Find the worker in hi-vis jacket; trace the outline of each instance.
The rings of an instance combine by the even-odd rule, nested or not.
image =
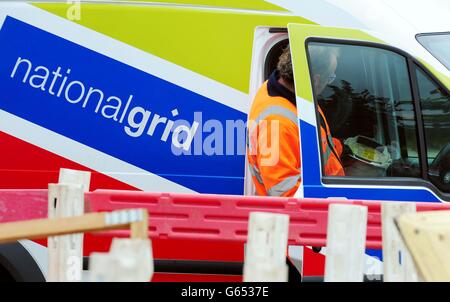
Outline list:
[[[247,150],[250,171],[256,190],[256,194],[260,196],[281,196],[290,197],[294,195],[301,182],[301,172],[300,149],[297,109],[302,111],[302,108],[297,108],[290,50],[288,46],[280,56],[277,68],[259,90],[252,105],[249,115]],[[315,45],[311,45],[309,49],[312,69],[312,77],[314,85],[314,91],[318,96],[330,84],[334,81],[339,55],[338,49]],[[344,176],[344,170],[340,159],[343,149],[341,142],[337,139],[331,137],[330,129],[322,110],[318,107],[324,167],[324,173],[328,176]]]

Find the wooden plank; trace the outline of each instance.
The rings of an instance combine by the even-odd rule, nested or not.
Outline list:
[[[244,282],[288,282],[288,268],[286,262],[286,257],[289,226],[289,216],[284,214],[262,213],[254,212],[250,213],[248,231],[248,239],[245,252],[244,273]]]
[[[450,211],[437,211],[435,212],[423,212],[415,214],[408,214],[402,215],[396,219],[397,224],[404,240],[414,260],[416,266],[419,272],[419,276],[425,281],[436,282],[450,282]]]
[[[365,255],[365,248],[367,224],[367,207],[363,206],[340,204],[331,204],[329,208],[328,224],[327,229],[327,253],[325,267],[325,282],[362,282],[364,277]]]
[[[400,203],[387,202],[382,204],[382,235],[383,257],[383,278],[384,282],[418,282],[418,274],[413,260],[395,224],[394,219],[403,214],[416,212],[416,204],[404,202]]]
[[[132,223],[140,221],[147,211],[144,209],[131,209],[129,210],[123,210],[106,213],[90,213],[82,216],[50,219],[41,219],[0,224],[0,243],[6,243],[26,239],[34,239],[45,238],[49,236],[57,236],[70,234],[129,228]]]

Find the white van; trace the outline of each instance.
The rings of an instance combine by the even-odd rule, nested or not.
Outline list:
[[[259,87],[273,70],[283,48],[289,43],[293,58],[301,141],[302,183],[295,197],[440,202],[450,201],[450,43],[449,2],[436,0],[428,2],[399,0],[292,0],[212,1],[204,0],[164,1],[116,1],[102,1],[1,1],[0,6],[0,147],[0,188],[43,188],[55,181],[60,167],[89,170],[93,172],[91,189],[110,188],[167,192],[228,194],[239,195],[252,193],[250,178],[246,179],[245,124],[252,99]],[[354,169],[342,178],[323,177],[316,108],[320,102],[334,136],[344,141],[353,153],[348,159],[367,166],[363,169]],[[312,90],[308,48],[312,44],[339,48],[341,54],[335,82],[319,97]],[[363,151],[372,144],[376,146],[369,155]],[[241,253],[230,250],[230,260]]]

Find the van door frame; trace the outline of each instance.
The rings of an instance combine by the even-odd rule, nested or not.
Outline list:
[[[257,26],[254,32],[250,77],[249,96],[249,109],[251,106],[258,90],[261,86],[264,80],[265,60],[271,49],[280,42],[288,38],[288,33],[287,28],[276,28],[268,26]],[[244,195],[249,196],[255,195],[255,189],[249,168],[248,159],[246,153],[245,160]]]
[[[415,64],[421,69],[449,94],[449,89],[420,62],[404,51],[389,45],[359,30],[352,29],[334,28],[312,25],[289,24],[288,28],[295,79],[300,134],[301,140],[311,142],[307,144],[301,144],[302,180],[304,184],[303,192],[297,192],[296,197],[327,198],[338,197],[338,198],[391,200],[406,201],[432,201],[436,202],[450,201],[450,194],[442,192],[428,179],[428,165],[425,140],[425,133],[420,103],[417,78],[415,72]],[[419,159],[421,163],[421,173],[422,179],[397,177],[382,179],[376,178],[327,177],[322,175],[321,146],[317,125],[319,125],[316,109],[317,104],[313,91],[307,48],[309,42],[316,42],[374,47],[394,52],[406,58],[412,92],[418,135]],[[413,193],[409,194],[397,194],[407,192]]]

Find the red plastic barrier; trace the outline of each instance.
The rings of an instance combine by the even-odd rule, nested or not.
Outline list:
[[[376,249],[381,249],[381,201],[359,201],[311,199],[252,197],[222,195],[151,193],[130,191],[98,190],[86,195],[92,211],[96,212],[130,208],[144,208],[148,210],[150,216],[149,225],[150,237],[155,238],[226,241],[245,242],[247,233],[248,219],[250,212],[259,211],[264,212],[281,213],[290,215],[289,245],[326,246],[328,206],[332,203],[363,205],[368,206],[367,248]],[[450,204],[432,203],[417,203],[417,211],[450,210]],[[121,231],[116,234],[123,236],[125,231]]]
[[[381,249],[381,201],[354,201],[325,199],[302,199],[288,198],[195,194],[150,193],[135,191],[98,190],[86,194],[89,207],[88,211],[98,212],[129,208],[144,208],[149,211],[150,219],[149,224],[150,238],[166,239],[229,241],[242,243],[246,241],[248,218],[250,212],[257,211],[289,214],[290,219],[289,245],[326,246],[326,239],[328,208],[329,204],[336,203],[363,205],[368,206],[367,248]],[[43,218],[47,218],[47,190],[0,190],[0,222],[7,222]],[[450,204],[434,203],[416,203],[418,211],[450,210]],[[128,231],[108,231],[108,237],[121,236],[128,236]]]
[[[48,207],[47,194],[47,190],[0,190],[0,223],[25,220],[47,218]]]

